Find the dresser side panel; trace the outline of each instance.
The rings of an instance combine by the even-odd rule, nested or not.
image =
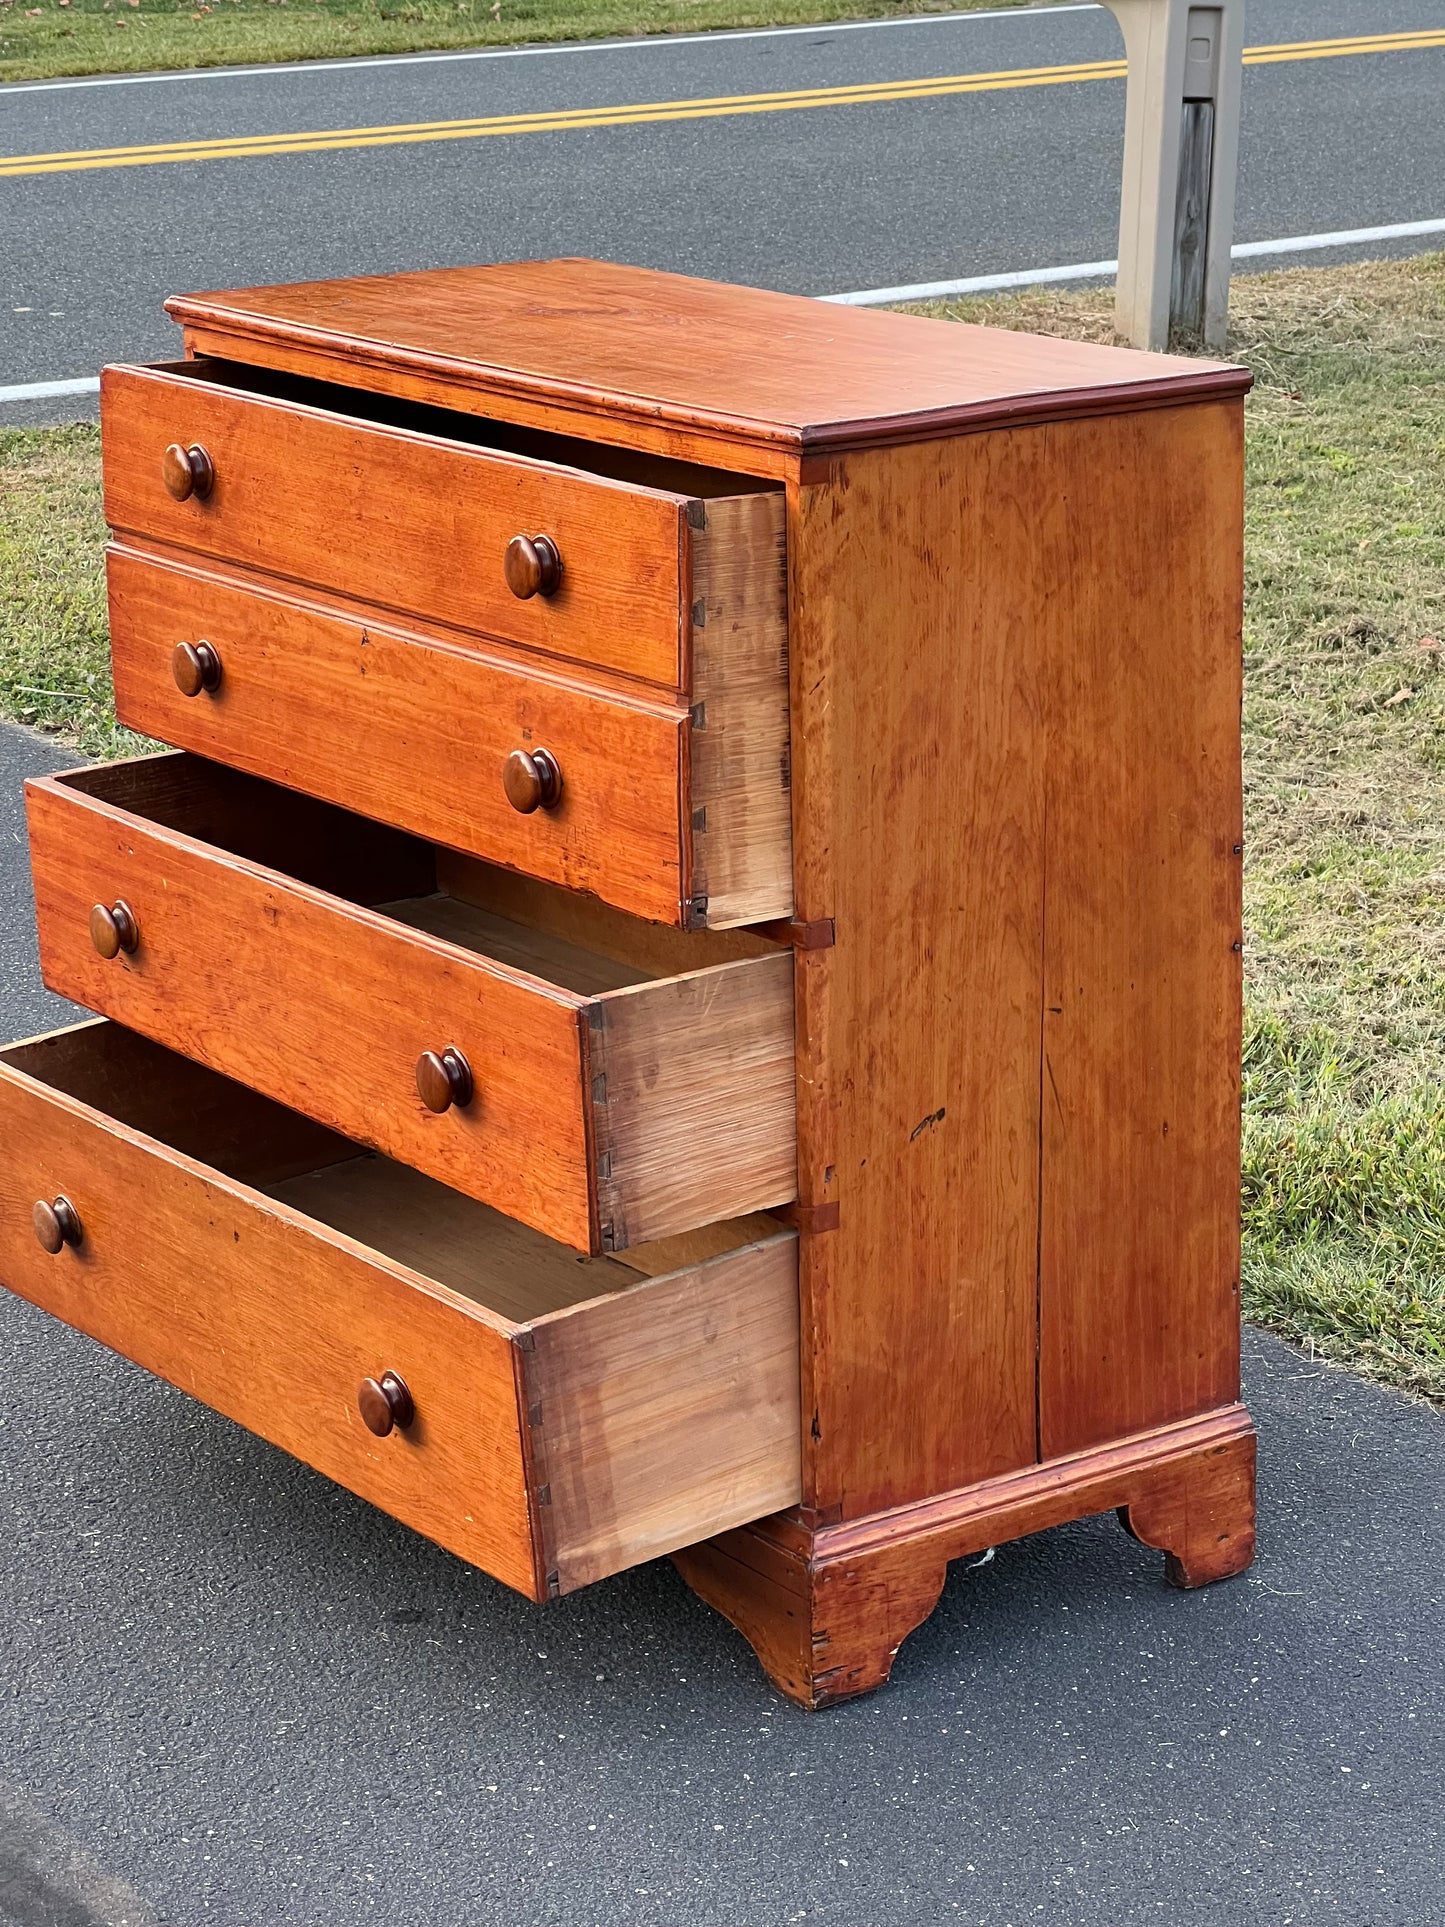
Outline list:
[[[1228,1405],[1238,1397],[1242,803],[1240,752],[1243,476],[1242,403],[1227,401],[1040,430],[1056,452],[1054,505],[1061,582],[1068,585],[1068,629],[1051,653],[1048,716],[1040,1373],[1041,1448],[1046,1459]]]

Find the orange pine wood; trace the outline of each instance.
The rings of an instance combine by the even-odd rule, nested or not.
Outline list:
[[[514,1341],[504,1322],[374,1253],[365,1253],[243,1183],[47,1085],[41,1045],[0,1060],[0,1276],[8,1288],[168,1380],[521,1591],[546,1596],[529,1520]],[[239,1133],[264,1137],[274,1106],[166,1054],[121,1038],[111,1050],[117,1109],[136,1080],[167,1086],[146,1095],[152,1130],[206,1102],[224,1101]],[[399,1370],[416,1399],[419,1422],[406,1433],[379,1440],[366,1431],[354,1398],[360,1381],[385,1369]],[[58,1190],[74,1198],[84,1226],[82,1245],[55,1258],[42,1251],[29,1226],[32,1200]],[[324,1133],[314,1155],[326,1162]]]
[[[871,1690],[938,1597],[951,1558],[1110,1507],[1184,1585],[1238,1572],[1252,1557],[1254,1434],[1238,1398],[1239,695],[1242,370],[855,310],[594,263],[548,262],[186,297],[170,304],[195,358],[178,369],[110,372],[105,397],[119,692],[130,721],[380,819],[369,823],[261,784],[239,819],[217,781],[187,818],[110,810],[87,775],[37,786],[38,903],[48,980],[442,1176],[407,1264],[468,1261],[475,1168],[435,1152],[466,1110],[453,1093],[498,1084],[514,1107],[485,1195],[580,1245],[661,1236],[630,1255],[658,1324],[632,1324],[635,1290],[568,1312],[510,1394],[529,1505],[562,1494],[550,1520],[506,1523],[533,1590],[561,1589],[671,1546],[688,1581],[740,1626],[781,1688],[811,1707]],[[693,1501],[667,1488],[674,1352],[707,1439]],[[26,1233],[37,1264],[70,1265],[68,1190],[46,1174]],[[348,1166],[350,1225],[389,1221],[386,1185]],[[715,1219],[785,1204],[792,1235]],[[286,1195],[336,1198],[325,1171]],[[488,1240],[536,1235],[497,1218]]]
[[[1238,1398],[1242,799],[1239,731],[1242,653],[1242,418],[1228,402],[1047,431],[1069,441],[1068,474],[1090,477],[1089,513],[1060,519],[1060,564],[1071,584],[1068,643],[1061,636],[1047,660],[1042,1155],[1039,1396],[1041,1454],[1048,1459]]]
[[[337,416],[320,409],[192,379],[179,369],[111,367],[101,377],[106,516],[112,529],[354,596],[380,608],[437,619],[465,631],[512,639],[559,658],[590,661],[674,690],[685,683],[683,647],[689,608],[685,498],[423,435]],[[563,556],[563,582],[556,595],[518,601],[504,579],[504,553],[515,534],[549,533]],[[204,445],[214,467],[215,482],[206,497],[174,500],[163,484],[161,462],[166,445],[178,439]]]
[[[1044,745],[1039,728],[1037,657],[1060,585],[1040,571],[1035,517],[1054,480],[1041,431],[1004,431],[838,458],[829,482],[796,493],[790,622],[795,896],[800,920],[832,919],[834,945],[798,955],[799,1197],[804,1207],[837,1209],[838,1228],[802,1242],[807,1502],[850,1518],[1034,1460]]]
[[[781,473],[777,459],[863,443],[933,436],[990,421],[1135,406],[1188,392],[1239,391],[1246,378],[1212,364],[910,318],[588,260],[552,260],[189,295],[167,301],[167,311],[186,328],[188,350],[290,368],[392,393],[400,382],[424,383],[429,397],[452,407],[650,447],[654,429],[690,437],[702,458]]]
[[[0,1053],[0,1133],[15,1152],[0,1165],[0,1275],[11,1289],[190,1392],[536,1600],[672,1550],[695,1530],[721,1530],[798,1497],[798,1439],[779,1396],[796,1374],[797,1333],[792,1234],[728,1244],[701,1262],[682,1257],[643,1278],[609,1258],[592,1265],[400,1167],[358,1156],[354,1146],[116,1026],[94,1022]],[[75,1236],[46,1248],[37,1237],[32,1204],[55,1190],[69,1201]],[[515,1317],[488,1305],[498,1292],[514,1299]]]
[[[940,1597],[948,1562],[1071,1519],[1116,1509],[1134,1537],[1166,1552],[1166,1576],[1176,1586],[1196,1586],[1238,1574],[1254,1557],[1255,1438],[1247,1413],[1235,1406],[879,1514],[851,1525],[813,1526],[790,1514],[755,1524],[673,1556],[688,1584],[740,1628],[778,1688],[810,1708],[846,1700],[885,1683],[902,1641],[927,1617]]]
[[[792,1025],[786,958],[766,955],[650,983],[616,967],[588,987],[542,977],[543,953],[521,964],[428,931],[434,913],[452,913],[464,933],[477,922],[468,904],[434,897],[437,867],[430,847],[182,754],[31,782],[26,789],[43,975],[49,986],[583,1251],[613,1249],[791,1199],[795,1186],[791,1081]],[[459,1050],[470,1070],[471,1100],[433,1108],[422,1097],[417,1064]],[[93,904],[126,903],[140,933],[132,951],[96,948],[90,924]],[[411,924],[367,906],[396,898],[418,905]]]
[[[497,657],[461,649],[251,578],[111,546],[107,563],[117,714],[135,730],[294,787],[461,850],[603,898],[639,916],[678,923],[690,896],[685,821],[687,711],[588,688]],[[503,785],[506,760],[515,750],[540,745],[552,750],[565,781],[559,807],[522,816],[508,802]],[[175,685],[170,658],[176,640],[208,640],[220,656],[224,672],[216,694],[186,698]]]

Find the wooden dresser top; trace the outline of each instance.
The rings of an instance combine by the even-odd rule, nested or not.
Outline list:
[[[173,296],[165,307],[186,329],[191,350],[386,390],[401,376],[424,379],[430,398],[469,413],[509,416],[516,402],[549,403],[575,424],[579,417],[701,433],[762,453],[799,455],[928,437],[986,423],[1035,420],[1243,392],[1251,379],[1243,368],[839,305],[607,263],[562,259]]]

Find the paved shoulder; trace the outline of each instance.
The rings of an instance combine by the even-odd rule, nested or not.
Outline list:
[[[0,1044],[61,1025],[82,1015],[72,1004],[45,991],[40,983],[23,798],[24,779],[74,765],[79,759],[48,738],[17,726],[0,723],[0,1014]]]

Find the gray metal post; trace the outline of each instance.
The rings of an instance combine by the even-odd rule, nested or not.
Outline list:
[[[1225,348],[1238,143],[1245,0],[1217,0],[1201,6],[1188,0],[1104,0],[1119,21],[1125,41],[1128,72],[1116,311],[1117,330],[1138,347],[1165,348],[1172,339]]]

